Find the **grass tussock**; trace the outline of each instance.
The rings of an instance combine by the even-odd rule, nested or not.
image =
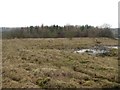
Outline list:
[[[55,39],[53,38],[47,39],[7,39],[3,40],[3,51],[2,49],[3,54],[2,58],[3,64],[3,81],[2,79],[3,84],[3,88],[10,88],[8,87],[15,88],[27,88],[78,88],[90,88],[115,87],[119,87],[120,83],[117,83],[118,67],[117,68],[118,63],[117,59],[117,55],[115,50],[111,50],[111,51],[112,52],[107,55],[103,56],[94,56],[86,54],[82,54],[74,53],[72,52],[76,49],[84,48],[88,47],[93,46],[97,43],[95,43],[95,38],[72,38],[72,40],[70,40],[66,38],[59,38]],[[99,38],[96,40],[100,41],[102,45],[117,45],[117,41],[112,39],[104,38]]]

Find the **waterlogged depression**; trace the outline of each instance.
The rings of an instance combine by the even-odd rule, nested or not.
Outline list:
[[[110,51],[110,49],[118,49],[118,46],[99,46],[101,47],[96,47],[84,49],[82,49],[74,51],[74,53],[81,53],[79,54],[83,53],[94,54],[102,54],[106,53]]]

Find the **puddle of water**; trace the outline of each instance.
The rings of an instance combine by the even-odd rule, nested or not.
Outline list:
[[[95,54],[99,54],[109,52],[106,50],[101,50],[89,49],[83,49],[73,52],[76,53],[82,53]]]
[[[114,49],[118,49],[118,46],[106,46],[107,48]]]
[[[103,46],[101,47],[95,47],[91,49],[82,49],[74,51],[74,53],[83,53],[94,54],[92,55],[97,54],[101,54],[109,52],[110,49],[118,49],[118,46]]]

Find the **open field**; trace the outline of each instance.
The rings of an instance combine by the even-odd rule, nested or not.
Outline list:
[[[57,88],[97,88],[114,87],[119,87],[120,85],[119,83],[117,83],[118,77],[117,79],[118,73],[118,63],[117,56],[94,56],[86,54],[84,54],[72,53],[77,49],[84,48],[88,47],[95,46],[96,42],[96,40],[102,43],[100,44],[103,45],[117,45],[118,41],[113,39],[103,38],[75,38],[71,39],[65,38],[50,38],[42,39],[44,38],[39,39],[35,39],[31,38],[32,39],[3,39],[2,44],[2,49],[3,75],[2,81],[3,85],[3,88],[52,88],[50,87]]]

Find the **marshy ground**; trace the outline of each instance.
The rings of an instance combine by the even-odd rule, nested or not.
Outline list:
[[[92,46],[95,46],[96,42],[96,39],[100,42],[101,45],[117,45],[119,41],[112,39],[104,38],[74,38],[70,39],[66,38],[50,38],[42,39],[44,38],[36,39],[30,38],[32,39],[3,39],[2,42],[2,84],[3,88],[96,88],[115,87],[119,87],[120,83],[117,83],[118,78],[118,64],[117,55],[114,54],[106,56],[94,56],[86,54],[87,53],[81,54],[77,53],[73,53],[75,49],[76,50],[82,48],[88,48]]]

